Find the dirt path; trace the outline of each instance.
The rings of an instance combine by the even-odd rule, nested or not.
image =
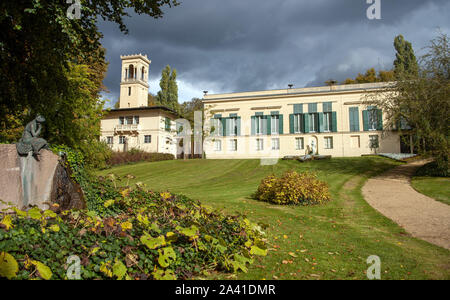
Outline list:
[[[364,197],[369,204],[384,215],[398,224],[413,236],[445,248],[450,249],[450,206],[436,201],[435,200],[417,192],[410,186],[410,180],[416,169],[423,165],[427,161],[418,161],[399,166],[381,175],[368,180],[362,189]]]

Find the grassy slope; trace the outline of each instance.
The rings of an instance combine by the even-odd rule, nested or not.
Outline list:
[[[374,210],[363,200],[360,190],[365,180],[370,176],[381,172],[395,165],[393,161],[377,157],[365,158],[339,158],[328,161],[315,161],[302,164],[296,161],[280,161],[276,166],[261,166],[259,160],[205,160],[171,161],[123,166],[100,173],[105,174],[113,172],[119,175],[134,174],[138,181],[146,183],[150,189],[178,192],[199,200],[206,204],[223,209],[230,213],[239,212],[245,214],[252,220],[268,224],[267,232],[271,250],[268,256],[255,262],[247,274],[239,273],[237,279],[365,279],[366,260],[369,255],[378,255],[382,260],[382,279],[416,279],[439,278],[450,279],[450,252],[446,250],[408,236],[401,228]],[[321,179],[329,183],[333,201],[326,205],[314,207],[281,207],[252,200],[251,196],[264,176],[271,173],[279,174],[288,169],[316,171]],[[224,274],[214,274],[212,278],[223,278]],[[296,257],[292,257],[289,253],[293,253]]]
[[[444,203],[450,205],[450,178],[440,177],[414,177],[411,183],[412,183],[413,188],[419,192]]]

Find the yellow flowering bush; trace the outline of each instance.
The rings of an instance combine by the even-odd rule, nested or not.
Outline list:
[[[288,171],[278,178],[273,175],[269,175],[262,180],[255,194],[255,198],[258,200],[272,203],[285,205],[289,204],[302,205],[313,205],[325,203],[331,199],[328,186],[325,182],[319,180],[315,173],[306,172],[298,173],[294,171]]]

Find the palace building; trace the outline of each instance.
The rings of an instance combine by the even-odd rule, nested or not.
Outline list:
[[[125,151],[133,149],[139,149],[148,152],[170,153],[176,156],[177,148],[176,141],[174,136],[175,126],[175,121],[178,117],[178,114],[170,109],[162,106],[148,107],[148,91],[149,87],[148,82],[149,67],[151,62],[146,55],[137,54],[135,55],[121,56],[122,64],[120,90],[119,108],[110,109],[101,121],[101,140],[105,141],[114,151]]]
[[[287,156],[296,156],[308,154],[329,155],[336,157],[358,156],[377,153],[401,153],[401,140],[397,131],[383,131],[383,112],[375,105],[366,106],[366,95],[387,87],[388,83],[370,83],[368,84],[338,85],[332,86],[235,93],[223,94],[205,95],[203,99],[207,121],[211,133],[203,147],[207,159],[247,158],[281,158]]]

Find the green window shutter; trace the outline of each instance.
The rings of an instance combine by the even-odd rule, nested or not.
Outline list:
[[[316,113],[317,111],[317,103],[309,103],[308,106],[308,113]]]
[[[363,129],[364,131],[368,131],[369,125],[369,119],[368,112],[367,110],[363,110]]]
[[[309,114],[305,114],[303,115],[304,117],[304,131],[305,133],[309,133]]]
[[[294,114],[290,114],[289,117],[289,130],[290,134],[293,134],[295,132],[294,129]]]
[[[357,106],[354,111],[354,120],[355,128],[354,126],[355,131],[359,132],[360,130],[360,126],[359,113],[359,109]]]
[[[354,107],[350,107],[349,110],[349,129],[351,132],[355,131],[355,125],[354,110],[355,108]]]
[[[255,135],[256,133],[256,118],[255,116],[251,116],[251,135]]]
[[[332,121],[331,128],[332,132],[337,132],[337,112],[332,112],[332,116],[331,117]]]
[[[279,115],[279,111],[271,111],[271,115]]]
[[[322,113],[318,113],[318,122],[319,124],[318,128],[318,132],[324,132],[324,114]]]
[[[237,131],[237,136],[240,136],[241,134],[241,117],[237,117],[236,121]]]
[[[228,118],[223,118],[221,119],[222,125],[222,131],[221,135],[223,136],[227,136],[227,122]]]
[[[269,135],[271,135],[271,116],[265,116],[264,118],[266,122],[266,129],[267,127],[266,131],[267,130],[266,134]]]
[[[378,120],[377,129],[379,130],[383,130],[383,123],[382,110],[380,109],[377,110],[378,117],[377,122]]]
[[[294,104],[294,114],[299,114],[303,113],[303,104]]]
[[[278,119],[279,123],[279,134],[283,134],[284,130],[283,129],[283,115],[279,115],[279,121]]]
[[[332,102],[323,102],[323,112],[332,112]]]

